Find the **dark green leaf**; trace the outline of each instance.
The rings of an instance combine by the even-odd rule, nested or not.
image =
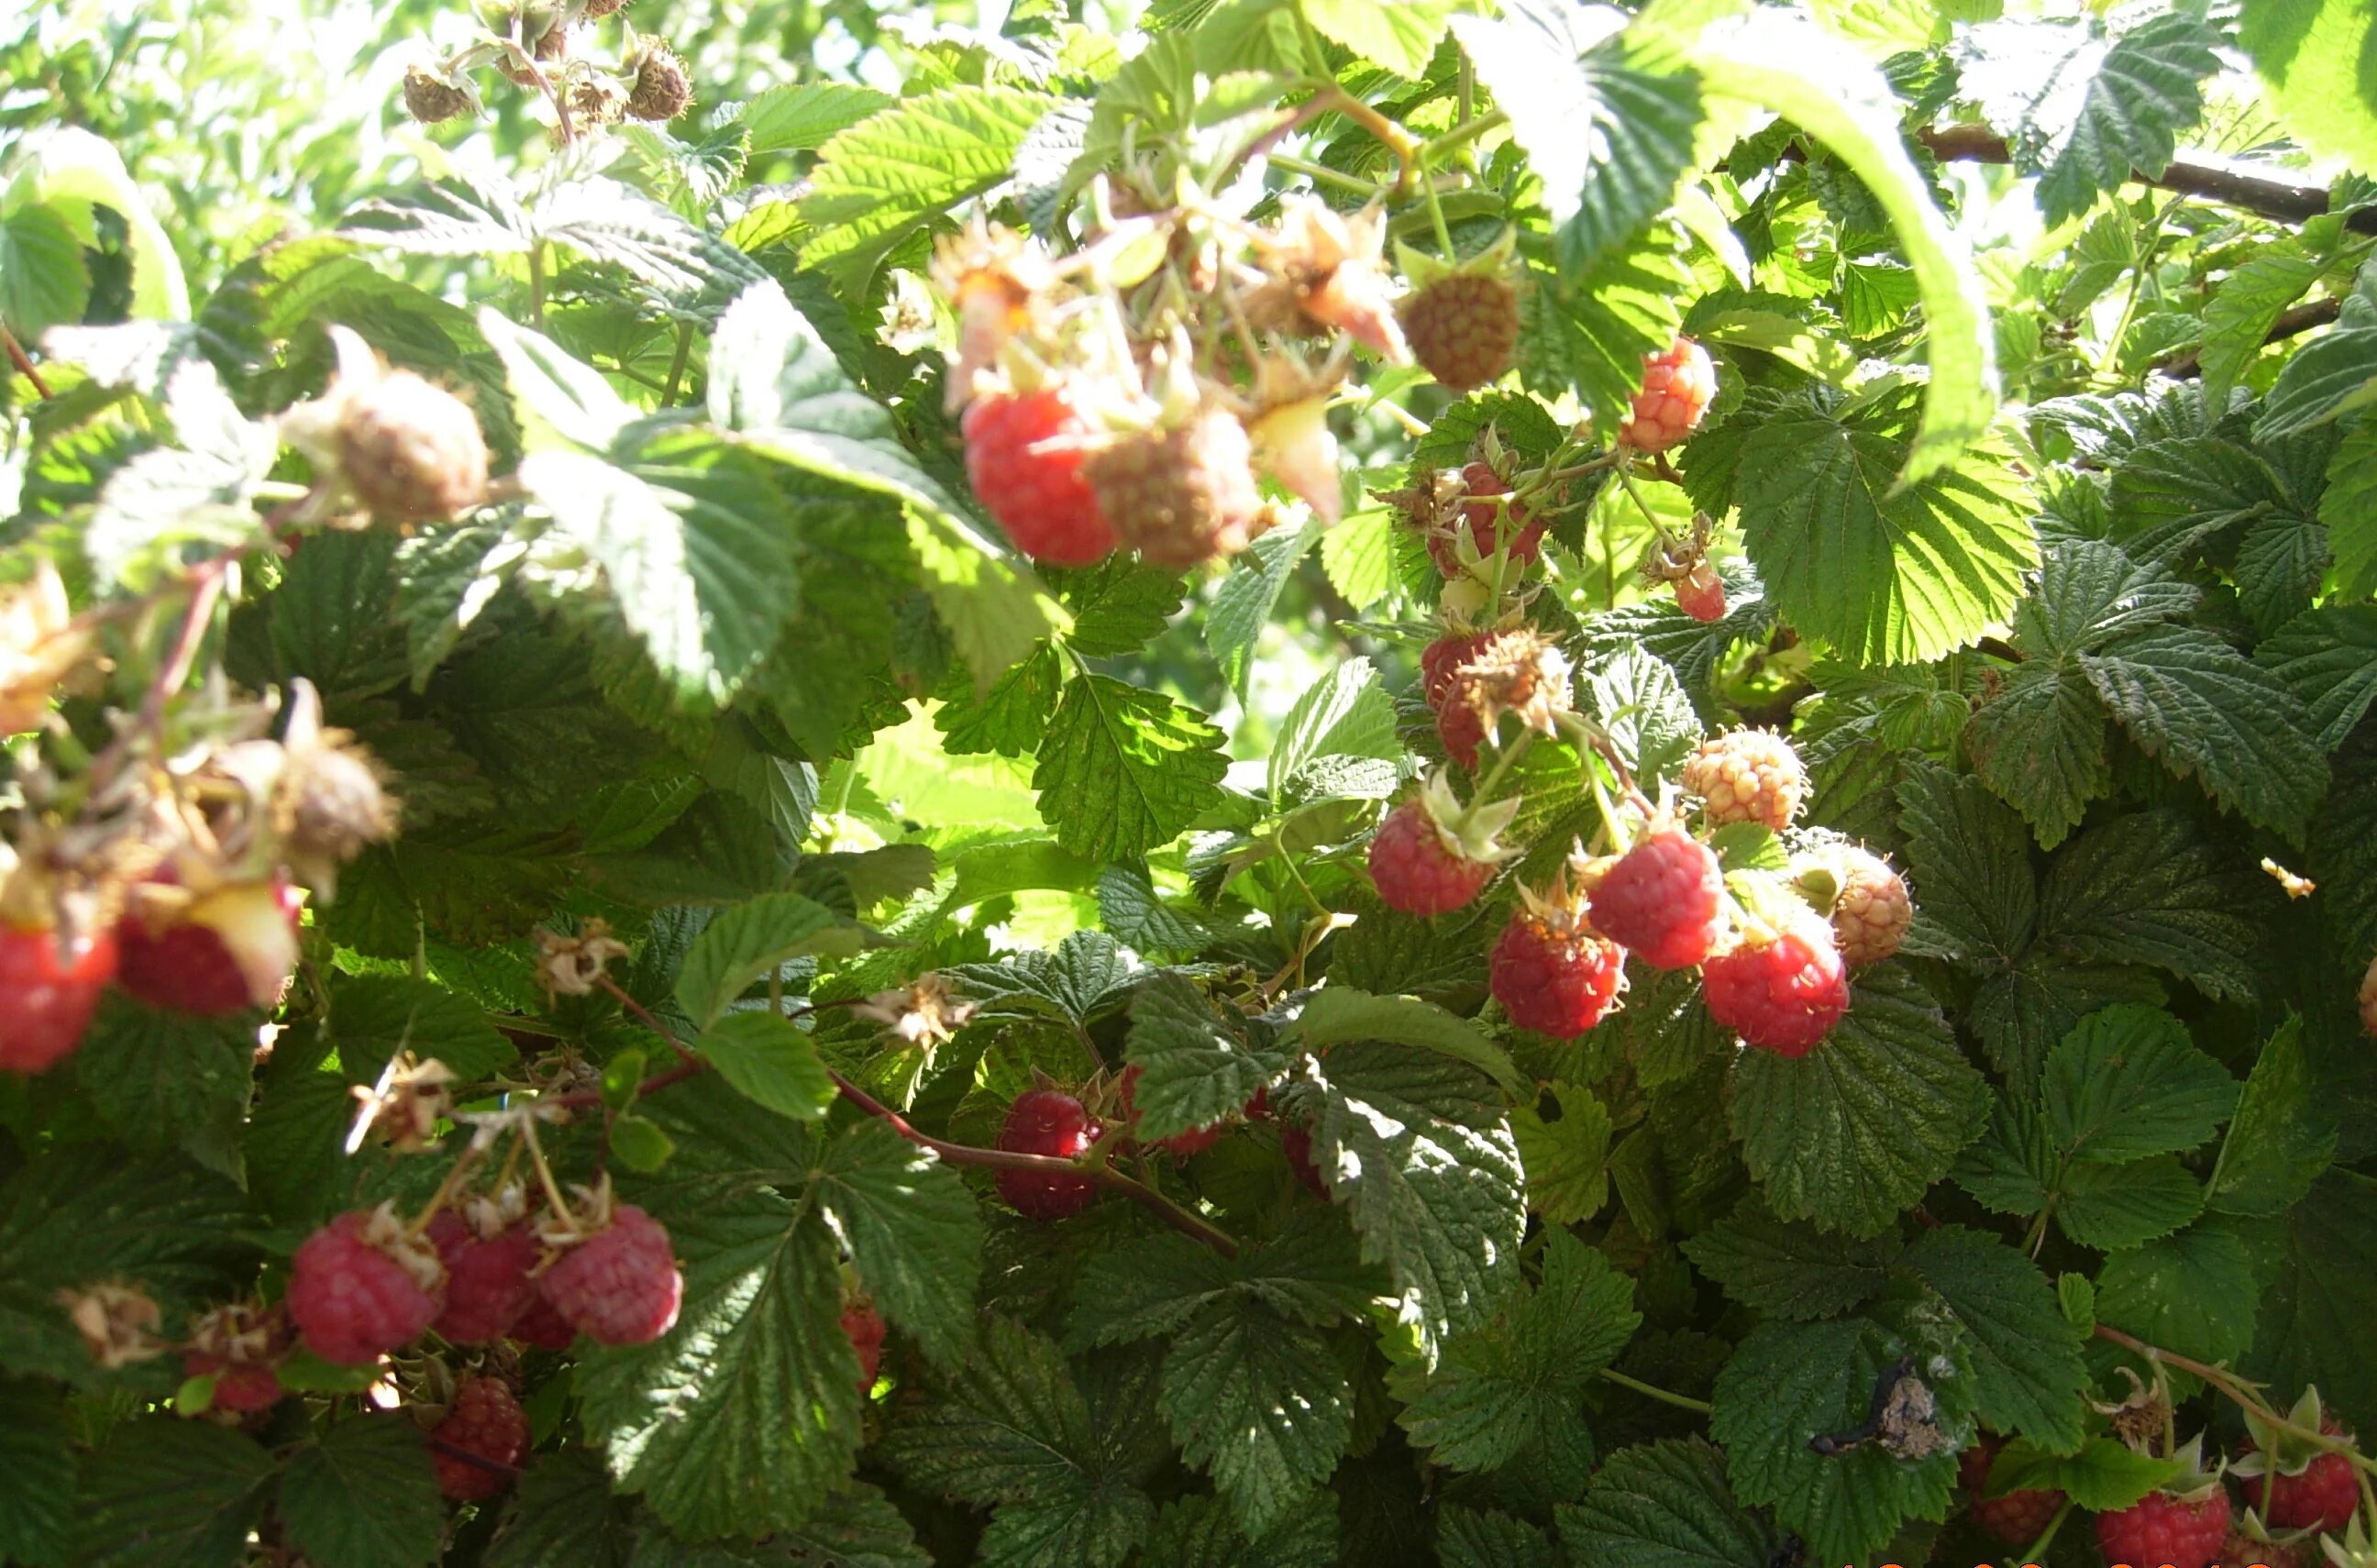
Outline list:
[[[317,1561],[362,1568],[409,1568],[438,1557],[447,1511],[420,1428],[403,1416],[364,1416],[341,1420],[291,1459],[281,1482],[276,1509],[293,1544]]]
[[[1228,764],[1222,751],[1224,736],[1200,716],[1162,694],[1101,676],[1083,673],[1068,685],[1039,750],[1032,785],[1041,793],[1040,810],[1067,851],[1101,862],[1140,856],[1168,843],[1221,796],[1220,784]]]
[[[728,1012],[696,1040],[693,1048],[743,1095],[769,1109],[795,1119],[811,1120],[822,1116],[836,1099],[837,1088],[807,1035],[782,1015],[762,1011]]]
[[[1560,1538],[1579,1562],[1614,1568],[1768,1568],[1776,1544],[1769,1526],[1735,1498],[1720,1452],[1698,1437],[1634,1446],[1619,1452],[1594,1476],[1592,1489],[1582,1503],[1559,1507]]]
[[[75,1502],[78,1562],[95,1568],[229,1568],[237,1563],[276,1464],[269,1452],[236,1430],[161,1416],[128,1419],[83,1461]]]

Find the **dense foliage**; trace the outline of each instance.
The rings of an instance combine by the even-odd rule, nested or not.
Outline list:
[[[72,1565],[1407,1564],[1709,1568],[2004,1561],[2377,1564],[2377,24],[2357,0],[2063,9],[1985,1],[1160,0],[1143,11],[540,0],[472,18],[412,0],[375,14],[322,6],[311,53],[236,4],[94,29],[43,15],[0,46],[0,1560]]]

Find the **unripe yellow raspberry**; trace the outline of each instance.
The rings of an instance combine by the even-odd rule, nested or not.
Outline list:
[[[1854,967],[1881,962],[1897,952],[1912,922],[1913,905],[1905,883],[1886,862],[1862,849],[1843,850],[1837,869],[1839,890],[1831,916],[1835,940],[1845,960]]]
[[[1713,825],[1756,821],[1778,832],[1788,827],[1799,810],[1807,791],[1807,775],[1796,752],[1781,736],[1770,730],[1743,729],[1731,732],[1702,744],[1686,762],[1681,774],[1684,788],[1702,800],[1705,818]]]

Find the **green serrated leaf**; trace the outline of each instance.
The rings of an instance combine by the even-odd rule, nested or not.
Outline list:
[[[292,1457],[280,1481],[276,1508],[292,1544],[317,1560],[364,1568],[408,1568],[436,1560],[441,1550],[446,1507],[420,1427],[401,1416],[364,1416],[341,1421]]]
[[[2158,1010],[2122,1004],[2088,1016],[2049,1058],[2043,1078],[2044,1131],[2064,1158],[2114,1165],[2152,1154],[2188,1152],[2206,1141],[2237,1104],[2238,1086],[2220,1065],[2196,1047],[2183,1023]]]
[[[746,989],[774,968],[796,957],[813,954],[848,956],[859,951],[861,932],[831,911],[796,893],[770,893],[719,914],[704,929],[687,954],[677,977],[675,996],[689,1016],[705,1030],[713,1027]]]
[[[2215,1217],[2135,1249],[2112,1253],[2096,1279],[2099,1320],[2171,1352],[2216,1364],[2233,1360],[2252,1342],[2261,1287],[2243,1238],[2226,1222]]]
[[[1810,1324],[1764,1323],[1745,1338],[1715,1382],[1710,1432],[1726,1448],[1732,1484],[1744,1501],[1772,1504],[1778,1521],[1800,1533],[1813,1554],[1845,1562],[1876,1562],[1904,1520],[1944,1515],[1955,1479],[1954,1452],[1972,1429],[1973,1382],[1952,1349],[1953,1329],[1914,1318],[1915,1344],[1879,1322],[1854,1318]],[[1878,1382],[1910,1355],[1932,1396],[1941,1445],[1926,1456],[1900,1457],[1876,1440],[1826,1455],[1810,1446],[1816,1437],[1853,1432],[1868,1423]]]
[[[1794,1059],[1757,1051],[1744,1052],[1734,1067],[1729,1118],[1748,1165],[1776,1215],[1857,1235],[1875,1235],[1920,1197],[1980,1131],[1988,1107],[1987,1085],[1956,1047],[1945,1019],[1914,982],[1883,970],[1868,970],[1853,990],[1851,1010],[1829,1037],[1805,1057]]]
[[[1280,1044],[1319,1050],[1353,1040],[1388,1042],[1433,1050],[1480,1070],[1514,1095],[1522,1091],[1524,1083],[1506,1055],[1470,1023],[1417,997],[1378,997],[1349,987],[1331,986],[1309,998],[1295,1022],[1283,1032]]]
[[[2182,777],[2196,777],[2215,798],[2253,822],[2299,842],[2326,782],[2326,766],[2307,712],[2282,683],[2213,636],[2171,626],[2141,632],[2080,657],[2080,665],[2113,713],[2149,755],[2158,757]]]
[[[849,1250],[861,1280],[885,1315],[936,1362],[947,1364],[961,1354],[973,1324],[983,1244],[982,1220],[976,1204],[954,1171],[880,1122],[868,1119],[837,1138],[812,1173],[809,1190]]]
[[[585,1449],[568,1448],[540,1456],[525,1472],[485,1558],[486,1568],[625,1568],[636,1539],[598,1456]]]
[[[1999,1432],[2025,1435],[2049,1448],[2067,1449],[2080,1442],[2088,1374],[2080,1356],[2083,1333],[2069,1321],[2038,1267],[2019,1251],[1987,1232],[1949,1225],[1926,1231],[1906,1249],[1902,1265],[1942,1298],[1963,1328],[1975,1378],[1975,1409]]]
[[[693,1049],[747,1097],[776,1113],[800,1120],[812,1120],[824,1115],[836,1099],[837,1088],[807,1035],[782,1014],[755,1011],[729,1012],[695,1040]]]
[[[236,1430],[161,1416],[129,1420],[115,1429],[104,1444],[84,1457],[75,1497],[76,1562],[96,1568],[230,1568],[239,1562],[264,1492],[277,1467],[270,1453]]]
[[[1770,1526],[1737,1499],[1726,1477],[1724,1454],[1705,1441],[1695,1437],[1639,1445],[1619,1451],[1594,1475],[1591,1489],[1582,1503],[1559,1505],[1557,1514],[1560,1537],[1577,1561],[1616,1568],[1766,1568],[1777,1545]]]
[[[1162,694],[1099,675],[1081,674],[1069,683],[1040,748],[1032,783],[1040,793],[1040,810],[1067,851],[1101,862],[1138,856],[1166,844],[1220,796],[1220,783],[1227,768],[1221,734],[1200,715]]]
[[[2205,1206],[2214,1212],[2260,1217],[2277,1215],[2303,1198],[2335,1157],[2339,1135],[2336,1108],[2322,1098],[2305,1042],[2302,1020],[2290,1015],[2260,1050],[2239,1101],[2209,1186]]]
[[[2082,962],[2147,964],[2175,973],[2214,997],[2250,997],[2255,989],[2258,938],[2255,925],[2236,912],[2246,905],[2239,873],[2227,869],[2192,825],[2177,812],[2156,811],[2123,817],[2081,834],[2058,856],[2038,893],[2038,940],[2049,949]]]
[[[1045,95],[1002,87],[956,87],[910,99],[842,130],[827,141],[799,207],[813,233],[801,252],[803,268],[825,270],[846,298],[861,298],[883,257],[920,226],[1004,178],[1025,135],[1055,101]]]
[[[754,157],[773,152],[813,150],[823,147],[838,133],[863,121],[895,101],[889,95],[872,89],[841,82],[816,81],[774,88],[755,96],[743,105],[740,117],[749,138],[749,151]]]
[[[1736,1215],[1684,1242],[1681,1249],[1698,1269],[1736,1301],[1768,1316],[1798,1321],[1810,1321],[1838,1315],[1880,1293],[1889,1282],[1888,1269],[1895,1248],[1887,1241],[1862,1241],[1822,1231],[1804,1222],[1782,1223],[1753,1200]]]
[[[37,1565],[63,1562],[70,1540],[74,1520],[75,1460],[69,1445],[68,1414],[64,1394],[36,1382],[0,1381],[0,1558]]]
[[[397,1053],[408,1051],[421,1060],[439,1059],[464,1083],[481,1083],[518,1060],[517,1047],[490,1023],[485,1009],[459,992],[404,976],[337,976],[331,980],[329,1033],[339,1050],[340,1064],[352,1082],[373,1083]]]
[[[1792,404],[1757,425],[1741,442],[1738,503],[1746,547],[1779,612],[1807,631],[1834,643],[1845,658],[1866,664],[1923,661],[1966,642],[2012,612],[2036,553],[2025,487],[1998,448],[1979,447],[1962,464],[1926,463],[1922,479],[1898,480],[1916,467],[1911,441],[1914,392],[1905,389],[1847,413],[1811,402]],[[1956,448],[1974,445],[1977,435],[1957,437]]]
[[[1612,1124],[1610,1115],[1591,1092],[1576,1085],[1555,1081],[1512,1108],[1511,1128],[1525,1171],[1529,1208],[1553,1225],[1571,1225],[1595,1217],[1606,1204],[1608,1191],[1607,1162]]]
[[[1141,1136],[1155,1141],[1214,1124],[1241,1109],[1258,1091],[1283,1074],[1294,1053],[1284,1041],[1260,1043],[1246,1037],[1179,971],[1160,971],[1135,994],[1126,1055],[1141,1074],[1131,1088]]]
[[[1415,1333],[1424,1356],[1433,1359],[1446,1337],[1488,1319],[1515,1284],[1516,1248],[1524,1225],[1523,1176],[1499,1094],[1472,1068],[1415,1047],[1359,1041],[1337,1046],[1308,1070],[1320,1078],[1325,1103],[1314,1138],[1313,1161],[1336,1199],[1348,1208],[1366,1259],[1385,1263],[1393,1278],[1400,1319]]]

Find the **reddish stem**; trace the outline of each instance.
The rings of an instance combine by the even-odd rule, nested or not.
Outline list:
[[[985,1168],[1027,1171],[1081,1179],[1132,1198],[1180,1230],[1226,1256],[1235,1257],[1239,1248],[1234,1238],[1153,1189],[1105,1164],[1090,1165],[1058,1157],[959,1144],[925,1133],[838,1072],[829,1070],[841,1094],[864,1112],[882,1120],[902,1137],[930,1150],[950,1164]]]
[[[47,401],[54,395],[23,348],[5,326],[0,326],[0,342],[5,344],[9,360],[18,372],[25,376],[41,399]]]

